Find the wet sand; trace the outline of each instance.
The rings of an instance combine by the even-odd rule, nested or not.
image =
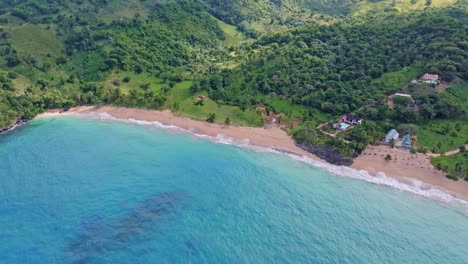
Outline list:
[[[73,108],[65,112],[58,110],[51,110],[39,116],[40,117],[97,113],[108,114],[115,118],[122,119],[132,119],[152,122],[157,121],[165,125],[173,125],[190,131],[197,134],[207,135],[213,137],[221,135],[231,138],[236,141],[243,142],[248,141],[249,144],[260,147],[271,148],[288,153],[306,156],[310,158],[325,162],[316,156],[296,146],[293,139],[277,125],[270,128],[243,127],[231,125],[229,126],[204,122],[181,116],[177,116],[168,110],[161,111],[105,106],[84,106]],[[428,157],[422,154],[411,154],[407,151],[398,149],[393,149],[386,146],[370,146],[361,156],[355,159],[354,163],[351,167],[355,169],[368,171],[370,175],[375,175],[379,172],[383,172],[387,175],[402,179],[404,181],[407,179],[415,179],[446,190],[453,195],[468,201],[468,182],[462,181],[457,182],[447,179],[443,173],[434,169],[430,163]],[[387,163],[384,159],[388,153],[392,156],[393,160]]]

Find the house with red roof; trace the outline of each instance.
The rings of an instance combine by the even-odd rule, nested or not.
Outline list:
[[[420,78],[421,80],[422,81],[431,84],[438,84],[439,82],[439,78],[440,78],[438,74],[434,74],[426,73]]]

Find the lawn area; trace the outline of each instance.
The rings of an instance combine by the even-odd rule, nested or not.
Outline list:
[[[431,163],[437,168],[443,169],[446,172],[450,175],[455,176],[459,178],[466,177],[468,177],[468,152],[466,151],[464,152],[449,156],[443,156],[431,159]],[[461,168],[457,173],[456,168],[457,163]]]
[[[232,124],[236,125],[251,126],[262,126],[263,122],[259,113],[252,109],[247,109],[243,112],[239,107],[224,105],[219,105],[214,101],[208,98],[205,100],[203,105],[195,105],[197,95],[208,95],[204,92],[200,92],[195,95],[191,95],[189,89],[192,83],[189,81],[185,81],[174,86],[166,103],[165,107],[170,109],[177,114],[188,116],[194,119],[201,120],[206,120],[208,115],[213,112],[216,116],[215,123],[224,123],[225,119],[229,118]]]
[[[435,147],[436,152],[444,152],[456,149],[460,146],[468,142],[468,123],[461,120],[433,120],[419,127],[417,134],[418,140],[417,142],[418,146],[426,147],[430,151]]]
[[[420,68],[412,66],[414,67],[408,67],[405,69],[400,70],[383,74],[382,76],[372,81],[375,84],[379,85],[383,88],[382,91],[387,94],[399,91],[407,84],[412,80],[417,78],[421,75],[422,71]]]

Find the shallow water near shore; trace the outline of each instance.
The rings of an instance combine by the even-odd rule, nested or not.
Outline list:
[[[12,133],[0,136],[0,259],[5,263],[273,263],[468,263],[468,217],[455,208],[405,192],[349,178],[335,176],[325,170],[276,154],[252,151],[227,145],[215,144],[186,133],[149,126],[145,127],[117,122],[66,117],[38,119]]]

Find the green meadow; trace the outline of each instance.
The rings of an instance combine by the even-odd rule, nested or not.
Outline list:
[[[236,27],[232,25],[230,25],[220,20],[216,19],[217,22],[221,29],[223,30],[225,38],[224,42],[229,46],[233,46],[238,44],[246,39],[245,35],[239,31],[238,31]]]
[[[431,159],[431,163],[437,168],[442,169],[452,176],[459,178],[468,177],[468,152],[467,151],[453,155],[447,156],[443,156]],[[457,168],[457,163],[458,165],[458,171]]]
[[[426,147],[430,152],[434,149],[437,153],[450,151],[456,149],[460,146],[467,143],[468,139],[468,123],[463,120],[434,120],[424,124],[419,127],[417,134],[418,140],[417,144],[421,147]]]
[[[402,88],[412,80],[417,79],[422,73],[422,69],[414,66],[410,66],[400,70],[389,72],[384,74],[378,78],[373,80],[372,83],[381,86],[382,90],[388,93],[400,91]]]
[[[177,114],[187,116],[199,120],[207,120],[208,115],[214,113],[216,116],[215,123],[224,123],[227,117],[230,119],[230,123],[234,125],[259,126],[263,126],[263,121],[260,114],[252,109],[245,109],[243,112],[239,107],[219,104],[207,97],[203,102],[203,104],[197,105],[197,96],[202,95],[207,96],[206,92],[201,92],[194,94],[190,93],[189,89],[192,84],[189,80],[178,84],[173,87],[170,93],[165,106]]]

